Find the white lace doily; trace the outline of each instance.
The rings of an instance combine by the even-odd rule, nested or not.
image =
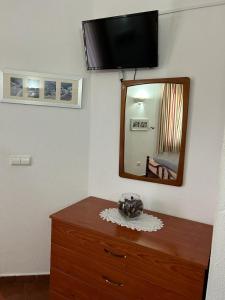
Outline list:
[[[104,210],[99,214],[102,219],[107,221],[110,222],[115,223],[121,226],[123,226],[129,228],[133,230],[149,232],[160,230],[164,225],[162,221],[158,218],[148,214],[144,213],[142,215],[135,219],[127,219],[122,216],[119,212],[117,208],[110,208]]]

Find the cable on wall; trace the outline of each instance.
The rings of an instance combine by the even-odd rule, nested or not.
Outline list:
[[[135,68],[134,73],[133,81],[134,80],[136,79],[137,68]]]
[[[190,6],[178,9],[170,10],[161,11],[161,13],[159,10],[159,15],[164,15],[171,14],[175,13],[188,11],[202,9],[216,7],[221,6],[225,6],[225,1],[218,1],[220,2],[198,5]]]
[[[125,77],[125,73],[124,69],[120,69],[120,81],[123,82]]]
[[[219,1],[215,3],[211,3],[199,5],[195,5],[182,8],[178,9],[171,10],[159,11],[159,15],[165,15],[182,12],[196,10],[210,8],[216,7],[225,6],[225,1]],[[124,80],[125,72],[122,68],[120,71],[121,72],[120,81],[122,82]],[[134,74],[134,81],[136,78],[136,74],[137,70],[135,67]]]

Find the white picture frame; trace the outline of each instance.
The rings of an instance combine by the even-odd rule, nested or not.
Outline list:
[[[51,106],[69,108],[81,108],[82,104],[82,92],[83,78],[76,76],[72,76],[52,74],[10,70],[3,70],[0,75],[0,102],[19,104],[24,104],[44,106]]]
[[[145,131],[149,130],[150,126],[150,120],[147,118],[133,118],[131,119],[130,120],[130,130],[133,131]]]

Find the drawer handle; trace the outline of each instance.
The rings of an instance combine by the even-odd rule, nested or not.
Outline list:
[[[127,257],[128,256],[114,253],[111,251],[107,249],[104,249],[104,250],[106,253],[119,258],[123,258],[126,259]]]
[[[102,276],[102,277],[106,283],[111,285],[119,287],[123,287],[124,285],[124,284],[120,282],[116,282],[111,280],[105,276]]]

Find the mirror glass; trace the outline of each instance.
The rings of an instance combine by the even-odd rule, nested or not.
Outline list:
[[[127,81],[122,83],[122,100],[121,123],[121,138],[120,175],[123,177],[174,185],[182,185],[183,172],[187,113],[187,105],[189,86],[189,78],[174,78],[172,79],[150,80],[136,81]]]

